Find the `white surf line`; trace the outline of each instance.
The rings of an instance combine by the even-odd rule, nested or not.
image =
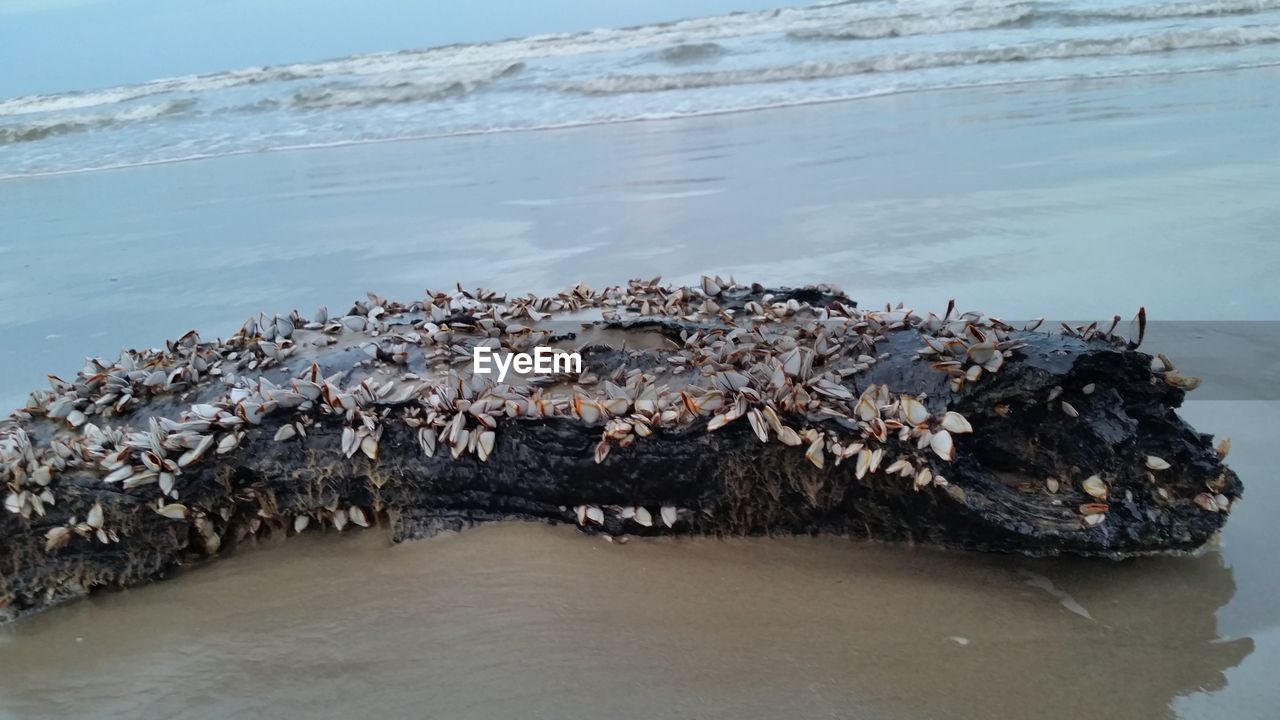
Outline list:
[[[419,133],[392,137],[348,139],[311,143],[240,149],[214,153],[199,153],[187,156],[76,168],[5,174],[0,168],[0,182],[108,172],[174,164],[181,164],[241,156],[296,152],[367,145],[375,145],[502,134],[551,132],[585,128],[702,118],[851,102],[903,95],[1097,80],[1101,81],[1208,74],[1264,69],[1280,66],[1280,60],[1224,67],[1199,67],[1182,70],[1125,71],[974,82],[954,85],[879,89],[847,95],[789,100],[737,107],[665,113],[613,119],[596,119],[539,125],[484,128]]]

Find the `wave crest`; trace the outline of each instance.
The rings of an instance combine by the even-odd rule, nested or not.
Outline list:
[[[995,63],[1155,53],[1179,50],[1254,45],[1280,42],[1280,25],[1269,25],[1189,31],[1173,31],[1130,37],[1055,41],[1005,46],[973,48],[951,51],[899,53],[846,61],[813,62],[753,69],[699,72],[670,75],[611,75],[582,81],[561,83],[553,87],[564,92],[601,96],[630,93],[656,92],[736,85],[825,79],[872,73],[882,73]]]
[[[403,81],[389,84],[349,85],[329,85],[300,90],[292,94],[290,101],[294,107],[305,109],[372,107],[380,105],[433,102],[466,96],[496,80],[517,74],[525,68],[524,63],[519,62],[495,68],[487,69],[468,77],[458,77],[428,82]]]
[[[165,78],[130,86],[0,99],[0,117],[32,114],[77,112],[172,93],[199,93],[240,87],[311,80],[320,82],[339,77],[376,77],[394,73],[445,71],[474,63],[502,63],[674,46],[666,61],[679,63],[682,54],[699,52],[675,48],[703,46],[750,37],[781,35],[797,40],[849,40],[976,30],[1028,23],[1075,25],[1182,17],[1201,17],[1261,13],[1280,9],[1280,0],[1203,0],[1114,7],[1100,3],[1089,9],[1070,9],[1066,3],[1044,3],[1027,0],[973,0],[947,14],[934,16],[944,4],[931,0],[918,4],[850,0],[802,7],[736,13],[625,28],[542,35],[506,40],[357,55],[322,61],[240,69],[201,75]],[[1035,9],[1030,17],[1019,17],[1029,8]]]
[[[186,112],[198,104],[195,99],[185,98],[156,104],[136,106],[114,113],[74,116],[58,119],[47,119],[24,123],[0,125],[0,146],[41,140],[46,138],[154,119]]]
[[[644,59],[673,64],[686,64],[695,63],[719,57],[730,52],[721,45],[713,42],[705,43],[690,43],[674,45],[648,54]]]
[[[1252,14],[1280,9],[1280,0],[1210,0],[1199,2],[1163,3],[1154,5],[1119,7],[1071,14],[1088,20],[1150,20],[1181,17],[1204,17]]]
[[[977,5],[959,8],[947,14],[936,16],[909,14],[862,18],[840,25],[797,29],[785,33],[788,38],[801,41],[862,40],[983,30],[1025,25],[1042,21],[1055,21],[1070,25],[1116,22],[1255,14],[1280,9],[1280,0],[1209,0],[1200,2],[1184,2],[1079,10],[1043,8],[1028,4],[988,7]]]
[[[998,28],[1023,23],[1029,20],[1037,13],[1030,5],[1016,5],[1008,7],[978,10],[963,10],[939,17],[930,17],[916,14],[862,19],[834,27],[796,30],[787,33],[787,37],[798,40],[862,40],[917,35],[936,34]]]

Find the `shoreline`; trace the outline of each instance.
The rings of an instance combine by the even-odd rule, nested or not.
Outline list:
[[[422,142],[460,138],[519,134],[550,133],[596,127],[602,127],[748,114],[855,102],[895,96],[953,92],[1073,82],[1107,81],[1184,76],[1262,70],[1280,67],[1280,61],[1226,68],[1203,68],[1173,71],[1120,73],[1002,81],[943,87],[894,89],[851,96],[814,99],[729,109],[711,110],[654,117],[637,117],[613,120],[600,120],[526,127],[501,128],[418,134],[400,137],[350,140],[234,151],[217,154],[205,154],[105,166],[8,175],[0,174],[0,183],[105,173],[240,157],[388,144]]]

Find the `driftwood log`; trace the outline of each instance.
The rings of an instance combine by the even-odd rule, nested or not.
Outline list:
[[[1174,413],[1194,381],[1100,327],[1021,329],[977,313],[864,310],[831,287],[772,290],[706,278],[700,288],[666,288],[652,281],[595,291],[580,285],[557,296],[506,298],[484,290],[434,293],[406,306],[372,296],[339,317],[259,316],[226,341],[204,342],[193,332],[158,349],[126,352],[115,362],[90,360],[74,380],[55,378],[0,426],[0,483],[6,484],[6,512],[0,513],[0,603],[7,618],[107,585],[127,585],[162,577],[173,566],[228,551],[248,536],[390,523],[395,541],[488,521],[522,519],[576,523],[592,533],[627,534],[825,533],[1035,555],[1074,554],[1117,557],[1194,550],[1219,530],[1242,487],[1208,437],[1194,431]],[[582,372],[505,379],[471,373],[475,345],[519,352],[540,345],[580,351]]]

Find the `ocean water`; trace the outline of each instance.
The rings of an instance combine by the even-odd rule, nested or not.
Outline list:
[[[1180,412],[1201,431],[1233,438],[1231,462],[1247,489],[1221,540],[1198,556],[1121,562],[1026,559],[822,538],[682,539],[609,544],[569,529],[512,524],[391,547],[384,531],[313,534],[249,550],[148,587],[106,592],[0,629],[0,717],[322,717],[971,718],[1006,717],[1226,720],[1271,718],[1280,699],[1280,575],[1275,572],[1277,489],[1273,439],[1280,416],[1276,363],[1280,262],[1280,45],[1265,41],[1280,2],[1190,3],[844,3],[634,28],[233,72],[81,93],[0,101],[0,128],[110,120],[0,143],[0,205],[0,410],[18,406],[47,373],[73,374],[85,358],[158,343],[193,329],[224,337],[256,312],[339,308],[368,291],[403,299],[458,282],[518,293],[660,275],[681,283],[709,271],[770,283],[836,282],[864,305],[902,301],[923,312],[957,302],[1001,316],[1101,319],[1145,305],[1154,320],[1148,345],[1206,380]]]
[[[325,62],[235,69],[205,75],[167,78],[136,85],[0,100],[0,177],[28,176],[265,151],[410,138],[498,132],[654,119],[833,101],[912,91],[1081,78],[1180,73],[1271,65],[1280,62],[1280,3],[1275,0],[1210,0],[1129,4],[1104,0],[1025,1],[858,0],[691,19],[645,26],[338,58]]]

